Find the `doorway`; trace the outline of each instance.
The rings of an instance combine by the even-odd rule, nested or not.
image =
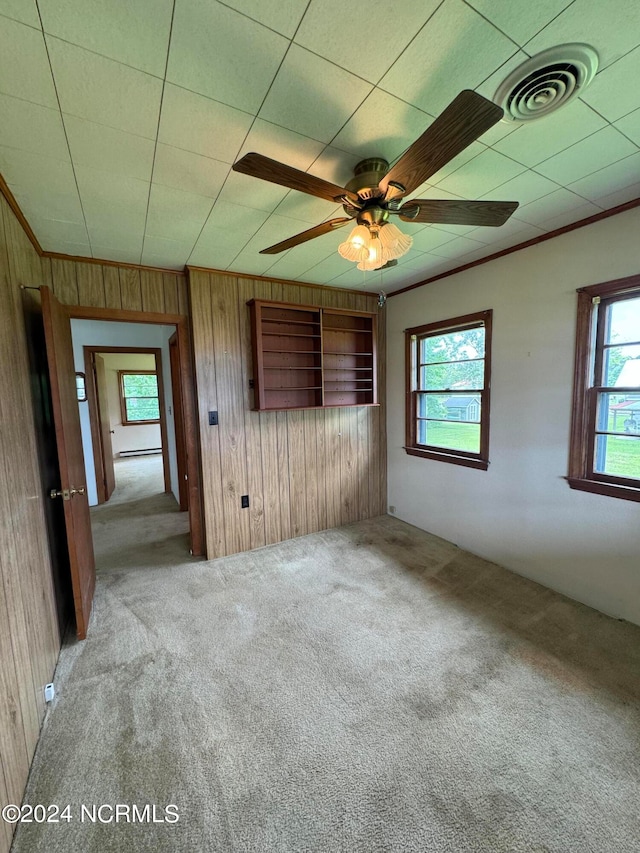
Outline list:
[[[171,388],[165,388],[162,364],[162,349],[154,348],[83,345],[88,410],[98,505],[109,500],[116,486],[115,460],[158,454],[162,459],[165,492],[174,493],[179,503],[180,471],[177,458],[185,459],[184,432],[174,429],[176,418],[175,398],[180,395],[174,384],[179,382],[179,377],[172,376]],[[174,402],[167,406],[167,395]]]

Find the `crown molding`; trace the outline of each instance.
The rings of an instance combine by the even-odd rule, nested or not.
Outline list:
[[[494,260],[528,247],[538,244],[599,221],[624,212],[640,206],[640,197],[630,201],[562,227],[487,256],[468,263],[387,294],[387,299],[424,286]]]

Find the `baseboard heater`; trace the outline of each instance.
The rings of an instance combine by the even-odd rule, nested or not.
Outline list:
[[[119,457],[126,457],[158,454],[162,453],[162,448],[142,448],[144,449],[128,450],[123,450],[119,451]]]

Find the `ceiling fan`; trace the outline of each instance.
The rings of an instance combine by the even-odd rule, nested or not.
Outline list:
[[[337,251],[348,260],[359,261],[358,269],[371,270],[393,265],[409,250],[413,240],[388,221],[392,214],[407,222],[495,226],[503,225],[518,206],[518,202],[459,200],[404,199],[503,117],[503,109],[470,89],[461,92],[392,167],[383,158],[367,158],[355,167],[354,178],[342,187],[256,153],[248,153],[232,166],[235,171],[309,194],[342,205],[346,215],[326,221],[263,250],[260,254],[276,254],[328,233],[356,220],[357,226]]]

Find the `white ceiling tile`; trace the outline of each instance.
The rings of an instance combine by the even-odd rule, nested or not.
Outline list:
[[[9,184],[37,194],[40,189],[56,193],[76,193],[76,188],[74,174],[70,163],[19,149],[0,146],[0,172]]]
[[[362,5],[355,3],[346,3],[342,0],[312,0],[295,37],[295,42],[373,83],[377,82],[402,52],[415,34],[427,21],[439,5],[440,0],[425,0],[419,3],[406,3],[399,0],[389,0],[380,11],[384,18],[382,23],[379,14],[363,14]],[[371,48],[381,42],[383,48],[377,50]],[[381,27],[384,34],[381,41]]]
[[[239,109],[254,112],[258,110],[290,43],[282,36],[214,0],[181,0],[176,6],[173,24],[167,77],[169,81]]]
[[[503,237],[503,234],[497,235],[501,238],[487,246],[490,250],[490,254],[523,243],[540,236],[545,233],[545,229],[541,227],[526,223],[520,222],[520,227]]]
[[[543,118],[531,121],[493,146],[497,150],[530,167],[534,166],[591,134],[605,126],[606,121],[580,100],[576,100],[559,110]]]
[[[62,242],[66,242],[82,244],[87,243],[87,230],[84,222],[74,222],[65,220],[53,219],[46,219],[42,217],[30,217],[29,223],[40,243],[46,242],[55,245]]]
[[[232,271],[256,275],[264,275],[272,262],[271,256],[265,255],[261,255],[251,250],[246,252],[242,252],[235,258],[233,262],[230,262],[223,268]]]
[[[597,170],[637,152],[638,148],[621,133],[613,127],[608,126],[579,142],[562,152],[537,165],[536,170],[560,184],[565,185],[588,175]]]
[[[506,78],[519,66],[529,59],[528,54],[520,50],[514,54],[479,85],[474,89],[477,93],[492,101],[498,88]],[[501,139],[518,129],[523,124],[510,121],[501,120],[478,138],[484,145],[493,145]]]
[[[195,241],[211,210],[212,202],[210,198],[153,183],[149,200],[149,207],[147,219],[147,234],[154,236],[177,240],[181,242]]]
[[[0,28],[0,92],[53,108],[58,106],[44,40],[41,30],[2,17]]]
[[[329,281],[333,278],[345,272],[349,262],[340,256],[336,251],[322,261],[306,270],[304,274],[308,279],[321,283]]]
[[[143,235],[146,215],[146,211],[137,205],[132,207],[122,203],[107,203],[85,196],[83,198],[83,209],[88,228],[117,233],[124,235],[128,234]]]
[[[40,20],[36,3],[36,0],[0,0],[0,14],[9,18],[39,29],[40,27]]]
[[[544,221],[544,225],[545,231],[549,232],[589,217],[595,214],[601,213],[601,208],[590,202],[584,202],[581,206],[559,214]]]
[[[287,164],[297,169],[306,171],[316,159],[324,148],[324,143],[259,118],[255,120],[238,154],[238,159],[250,152],[255,152]]]
[[[91,248],[88,242],[77,243],[67,242],[45,242],[40,244],[44,251],[51,251],[56,253],[82,257],[92,257],[92,253]]]
[[[469,4],[488,19],[518,44],[523,45],[570,4],[571,0],[537,0],[533,3],[496,2],[496,0],[468,0]]]
[[[222,201],[240,204],[246,207],[250,207],[268,212],[272,212],[287,194],[290,190],[272,183],[260,180],[250,176],[231,171],[228,176],[217,201]]]
[[[640,182],[635,183],[609,194],[604,195],[596,200],[598,206],[605,210],[608,210],[617,206],[640,198]]]
[[[104,249],[106,248],[124,251],[130,254],[135,254],[139,257],[142,250],[143,238],[142,230],[135,231],[125,230],[122,228],[110,228],[88,227],[89,235],[92,246],[100,246]]]
[[[46,36],[62,112],[152,139],[156,137],[162,91],[162,80],[53,37]]]
[[[253,0],[226,0],[226,5],[289,38],[293,36],[308,4],[308,0],[262,0],[258,3]]]
[[[114,248],[109,246],[105,246],[100,244],[92,244],[91,251],[91,257],[128,264],[140,264],[141,254],[139,250],[130,250]]]
[[[559,189],[518,209],[515,215],[517,219],[546,229],[546,221],[570,210],[576,210],[584,205],[585,200],[574,193],[564,188]]]
[[[227,163],[233,163],[254,119],[249,114],[176,86],[166,84],[164,92],[158,140],[164,143]]]
[[[412,234],[413,242],[412,250],[414,249],[420,252],[429,252],[436,248],[456,239],[456,235],[427,226],[421,230]],[[400,225],[401,230],[407,231],[405,222]]]
[[[321,141],[328,142],[335,136],[348,119],[364,100],[372,89],[370,84],[342,69],[298,46],[293,43],[282,65],[260,111],[260,117]]]
[[[147,235],[144,240],[141,263],[146,264],[167,267],[180,268],[185,265],[194,247],[193,241],[182,242],[174,240]]]
[[[46,219],[83,223],[83,213],[77,191],[74,186],[73,191],[65,192],[54,192],[41,188],[30,190],[8,184],[27,220],[40,216]]]
[[[220,191],[229,172],[229,164],[163,144],[157,144],[153,175],[154,183],[160,184],[211,198],[216,198]]]
[[[246,235],[247,239],[257,232],[269,217],[269,212],[236,204],[226,201],[218,200],[211,211],[207,221],[207,226],[216,229],[227,229],[232,232]]]
[[[640,145],[640,109],[637,109],[615,122],[616,129],[618,129],[634,142],[638,145]]]
[[[505,201],[517,201],[522,206],[554,191],[558,188],[558,184],[534,171],[526,171],[483,195],[481,199]]]
[[[581,96],[588,103],[609,121],[614,121],[638,107],[639,101],[637,87],[630,82],[640,79],[640,46],[606,68],[598,74]]]
[[[458,169],[439,183],[438,186],[467,198],[476,199],[524,171],[524,167],[518,163],[492,149],[487,149],[471,161]]]
[[[69,115],[63,117],[74,165],[84,166],[150,182],[154,155],[154,142],[149,139]]]
[[[215,268],[226,268],[242,250],[250,236],[224,228],[213,228],[208,221],[204,227],[192,252],[188,259],[188,263],[195,266],[209,266]],[[265,260],[265,269],[267,264]]]
[[[336,206],[325,200],[316,198],[296,191],[291,191],[278,206],[275,211],[277,214],[299,220],[303,223],[314,225],[322,222],[327,219],[346,216],[342,206]]]
[[[586,43],[594,47],[599,55],[600,67],[604,68],[625,54],[637,45],[640,28],[640,4],[635,0],[607,0],[603,2],[596,0],[576,0],[526,45],[526,51],[532,55],[548,48],[568,43]]]
[[[576,181],[568,186],[570,190],[596,203],[602,197],[621,190],[640,179],[640,151],[628,157],[620,160],[581,179]]]
[[[338,276],[331,280],[331,286],[346,288],[361,288],[364,290],[378,289],[380,280],[380,271],[366,271],[358,270],[356,264],[349,264],[349,268]]]
[[[47,0],[40,5],[44,31],[57,37],[158,77],[163,77],[166,64],[173,6],[173,0],[110,0],[106,3],[102,0]]]
[[[75,171],[79,190],[84,204],[99,205],[99,204],[112,205],[120,204],[132,210],[143,213],[146,211],[149,191],[149,183],[141,180],[83,166],[76,166]]]
[[[0,122],[0,145],[11,147],[51,157],[61,161],[70,161],[69,152],[59,111],[38,105],[30,102],[0,94],[0,114],[3,118]]]
[[[433,115],[438,114],[463,90],[477,86],[516,51],[516,45],[461,0],[445,0],[425,26],[380,82],[380,87],[396,95]],[[455,55],[455,62],[450,61]]]
[[[312,174],[343,187],[354,177],[354,170],[358,162],[362,159],[359,155],[355,155],[327,145],[308,171]]]
[[[525,233],[529,233],[534,226],[517,219],[513,215],[508,221],[501,226],[497,227],[484,226],[476,228],[469,235],[475,240],[488,244],[492,247],[496,243],[502,243],[513,238],[517,237],[521,240],[530,239]],[[542,229],[536,228],[536,232],[542,233]]]
[[[463,236],[459,236],[444,244],[431,249],[430,253],[437,256],[449,258],[455,258],[460,257],[470,252],[476,251],[482,248],[486,251],[486,247],[473,240]]]
[[[452,236],[469,235],[477,229],[477,226],[456,225],[452,225],[445,223],[433,223],[432,228],[450,233]],[[400,227],[404,227],[405,223]],[[473,239],[475,239],[474,235]]]
[[[433,117],[403,101],[379,89],[374,89],[333,140],[332,145],[363,158],[375,156],[382,157],[391,163],[421,135],[433,121]]]
[[[442,180],[476,157],[487,150],[485,146],[479,142],[473,142],[430,177],[426,183],[425,190],[440,184]],[[422,188],[418,188],[415,192],[416,197],[425,197],[422,193]]]
[[[176,257],[172,254],[161,254],[155,255],[151,253],[143,252],[141,260],[141,264],[153,267],[174,270],[181,270],[184,268],[186,261],[176,261]]]

